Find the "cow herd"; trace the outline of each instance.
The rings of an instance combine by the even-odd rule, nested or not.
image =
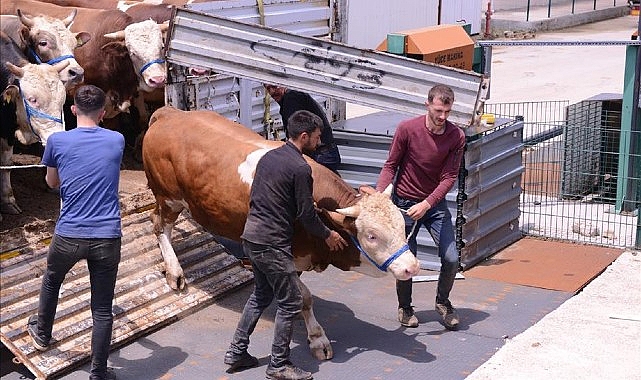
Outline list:
[[[176,2],[170,4],[109,0],[3,0],[0,4],[2,46],[0,68],[2,97],[0,103],[1,154],[0,167],[11,167],[14,142],[27,145],[39,142],[44,146],[49,135],[54,132],[73,128],[75,121],[64,104],[72,98],[74,90],[81,84],[93,84],[103,89],[107,95],[107,112],[103,125],[113,129],[119,129],[119,116],[135,108],[139,117],[134,121],[139,131],[146,126],[149,117],[144,99],[164,99],[163,94],[167,72],[164,59],[163,38]],[[9,170],[2,169],[1,174],[1,194],[0,212],[10,214],[21,213],[12,191]]]

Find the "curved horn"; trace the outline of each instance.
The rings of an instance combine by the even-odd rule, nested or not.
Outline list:
[[[104,36],[105,38],[117,40],[124,40],[125,38],[125,34],[124,30],[119,30],[121,31],[105,34]]]
[[[391,197],[391,196],[393,189],[393,184],[390,183],[383,192],[387,197]]]
[[[69,65],[70,61],[68,60],[64,60],[53,65],[52,67],[59,73],[63,70]]]
[[[351,217],[357,218],[360,213],[360,206],[357,204],[346,208],[338,209],[334,210],[343,215]]]
[[[23,12],[19,9],[17,9],[17,14],[22,24],[30,28],[34,26],[34,22],[33,19],[22,13]]]
[[[22,78],[24,74],[24,69],[20,67],[16,66],[9,62],[6,62],[5,64],[9,70],[9,71],[15,75],[19,78]]]
[[[129,100],[125,100],[125,101],[118,105],[118,109],[122,112],[124,113],[128,113],[129,111],[129,107],[131,106],[131,102]]]
[[[65,18],[66,19],[61,20],[66,27],[70,27],[69,26],[73,21],[75,18],[77,14],[77,9],[73,9],[70,15]]]
[[[165,21],[165,22],[159,24],[160,28],[160,31],[163,33],[167,31],[169,27],[169,21]]]

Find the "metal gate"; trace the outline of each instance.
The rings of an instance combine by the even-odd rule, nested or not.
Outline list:
[[[608,95],[591,98],[572,105],[567,101],[552,101],[486,104],[486,111],[502,117],[524,118],[524,143],[523,160],[524,172],[522,183],[520,229],[527,235],[615,247],[634,247],[639,245],[635,235],[640,226],[638,211],[641,198],[641,181],[638,174],[632,173],[624,178],[618,178],[618,163],[641,159],[639,152],[620,153],[620,138],[627,138],[631,141],[641,141],[640,131],[632,131],[630,136],[621,136],[621,97]],[[629,182],[636,191],[635,204],[628,207],[629,211],[617,207],[617,183]]]

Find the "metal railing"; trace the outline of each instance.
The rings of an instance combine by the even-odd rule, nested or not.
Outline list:
[[[546,5],[547,11],[547,18],[566,15],[567,14],[574,14],[580,11],[585,11],[590,9],[585,9],[579,10],[578,8],[579,2],[583,5],[589,3],[585,1],[570,0],[572,1],[556,1],[548,0]],[[603,9],[617,6],[617,0],[604,0],[602,1],[592,0],[591,10]],[[526,8],[526,21],[530,21],[531,10],[537,5],[532,5],[532,1],[528,0]],[[553,7],[559,13],[552,15]],[[627,2],[619,0],[619,6]]]

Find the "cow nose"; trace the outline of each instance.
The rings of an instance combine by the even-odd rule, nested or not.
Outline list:
[[[164,76],[154,76],[149,79],[150,85],[152,87],[160,87],[164,85],[166,81],[166,77]]]
[[[68,71],[69,75],[73,82],[80,82],[83,80],[84,74],[84,69],[80,67],[76,67],[78,68],[73,68]]]

